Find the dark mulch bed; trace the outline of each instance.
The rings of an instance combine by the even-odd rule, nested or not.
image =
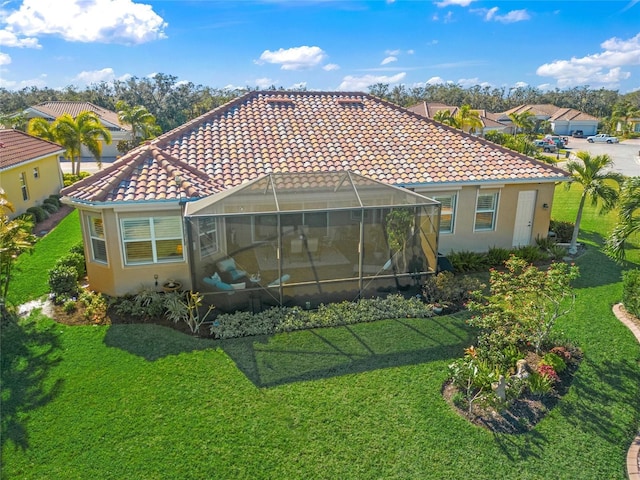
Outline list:
[[[478,404],[473,406],[471,415],[465,410],[460,409],[454,404],[453,399],[458,390],[451,382],[447,381],[443,386],[442,393],[445,400],[458,414],[475,424],[497,433],[517,434],[524,433],[532,429],[556,406],[558,401],[568,392],[583,355],[578,351],[574,351],[572,360],[568,362],[566,370],[559,374],[560,381],[554,385],[554,390],[548,394],[541,396],[533,395],[528,391],[519,398],[511,402],[506,409],[500,411],[492,407]],[[527,358],[530,368],[541,358],[531,353]]]

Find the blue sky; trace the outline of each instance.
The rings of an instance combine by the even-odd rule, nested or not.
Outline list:
[[[60,88],[71,85],[81,88],[93,83],[136,76],[140,78],[160,72],[177,76],[179,80],[218,88],[267,87],[305,87],[311,90],[364,90],[378,82],[410,87],[428,84],[452,82],[467,87],[477,85],[507,88],[525,86],[547,89],[582,86],[611,88],[626,93],[640,89],[640,0],[608,1],[356,0],[255,0],[233,1],[211,0],[10,0],[0,4],[0,87],[14,90],[29,86]]]

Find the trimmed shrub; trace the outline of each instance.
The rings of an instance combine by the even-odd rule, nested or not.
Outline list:
[[[36,207],[32,207],[28,208],[26,212],[32,215],[36,224],[43,221],[49,218],[49,213],[39,206],[34,206]]]
[[[59,210],[59,207],[56,205],[52,203],[43,203],[41,207],[50,214],[55,213]]]
[[[447,256],[453,266],[455,271],[459,273],[466,272],[473,272],[482,270],[486,268],[486,258],[484,254],[468,251],[461,251],[459,252],[452,252]]]
[[[82,242],[78,242],[70,248],[69,253],[76,253],[84,256],[85,252],[83,243]]]
[[[548,259],[548,254],[541,250],[535,245],[525,245],[517,248],[514,252],[515,256],[524,260],[528,263],[532,264],[540,261]]]
[[[574,224],[570,222],[553,220],[553,218],[550,222],[550,231],[553,231],[556,235],[556,241],[562,243],[569,243],[573,234]]]
[[[391,295],[385,298],[362,299],[356,302],[344,302],[322,305],[315,311],[307,311],[297,307],[285,308],[275,307],[266,311],[255,314],[240,311],[233,313],[219,315],[211,326],[210,331],[215,337],[223,339],[259,335],[264,335],[313,328],[339,326],[368,322],[392,318],[427,318],[433,316],[432,308],[415,297],[406,299],[400,295]]]
[[[76,253],[69,253],[55,262],[55,267],[63,266],[61,267],[71,267],[75,269],[77,273],[77,280],[83,279],[86,274],[86,268],[85,259],[84,255]]]
[[[48,198],[44,200],[45,204],[47,201],[53,202],[59,207],[63,206],[60,200],[60,195],[53,194],[48,197]]]
[[[489,267],[504,267],[504,263],[508,260],[512,253],[511,250],[504,248],[494,246],[489,249],[486,255],[486,262]]]
[[[58,299],[65,299],[76,296],[78,291],[77,279],[78,273],[76,269],[70,266],[61,265],[55,267],[49,271],[49,285],[51,293]]]
[[[635,269],[633,270],[629,270],[623,273],[623,292],[622,301],[626,310],[640,319],[640,269]]]

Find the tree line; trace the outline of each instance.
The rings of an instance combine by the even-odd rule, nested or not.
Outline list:
[[[10,115],[45,101],[85,101],[116,112],[119,100],[131,106],[144,106],[155,118],[162,131],[168,131],[255,88],[249,87],[238,89],[217,88],[178,81],[178,77],[162,73],[149,77],[132,77],[126,80],[117,80],[89,85],[83,89],[73,86],[60,89],[29,87],[14,91],[0,88],[0,115]],[[378,83],[369,87],[368,93],[396,104],[405,107],[421,102],[437,102],[453,106],[469,105],[473,109],[499,113],[524,104],[553,104],[559,107],[574,108],[604,120],[617,118],[616,110],[629,110],[616,107],[623,104],[636,110],[640,109],[640,91],[621,95],[617,90],[595,89],[584,86],[561,90],[542,91],[532,86],[514,88],[502,87],[476,86],[465,88],[457,84],[440,84],[411,87]],[[271,85],[268,90],[285,90]]]

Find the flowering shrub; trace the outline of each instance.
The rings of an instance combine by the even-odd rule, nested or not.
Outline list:
[[[550,365],[546,365],[548,364],[541,363],[538,367],[538,372],[541,376],[549,378],[553,382],[559,382],[559,377],[555,369]]]

